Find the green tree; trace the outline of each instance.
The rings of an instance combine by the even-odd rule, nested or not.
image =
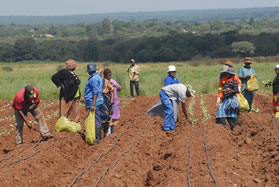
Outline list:
[[[36,41],[32,38],[22,38],[24,39],[20,39],[15,42],[14,48],[16,60],[17,61],[31,60],[36,59],[37,55],[37,50]]]
[[[233,42],[231,46],[232,48],[232,52],[237,54],[241,56],[242,57],[248,56],[252,56],[255,52],[255,48],[253,44],[253,43],[246,41],[242,41],[240,42]]]
[[[104,33],[105,34],[111,34],[112,32],[112,24],[110,20],[106,18],[102,21],[102,25]]]

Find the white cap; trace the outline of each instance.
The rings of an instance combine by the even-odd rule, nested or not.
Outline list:
[[[278,69],[279,69],[279,63],[277,66],[276,64],[275,70]]]
[[[131,59],[131,62],[135,62],[135,59]]]
[[[168,66],[168,72],[176,72],[176,67],[172,65]]]

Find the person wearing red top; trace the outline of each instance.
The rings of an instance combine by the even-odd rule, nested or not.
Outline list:
[[[41,134],[42,138],[46,139],[54,137],[53,136],[49,130],[42,112],[41,111],[38,106],[40,102],[40,96],[37,88],[36,88],[31,85],[27,85],[25,88],[16,93],[16,94],[13,101],[12,106],[14,108],[14,112],[16,120],[16,129],[15,144],[18,145],[23,143],[23,130],[24,122],[25,122],[28,128],[33,128],[32,127],[29,123],[26,117],[29,111],[32,114],[38,123],[39,127],[39,130]]]

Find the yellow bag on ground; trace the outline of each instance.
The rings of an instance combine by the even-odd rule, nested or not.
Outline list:
[[[256,75],[252,74],[254,75],[251,75],[251,77],[248,81],[247,84],[247,88],[245,88],[249,91],[255,91],[259,90],[259,85],[257,79],[256,80]]]
[[[84,123],[84,124],[86,131],[85,138],[86,142],[90,145],[94,145],[96,141],[95,128],[95,112],[90,112],[89,116],[87,118]]]
[[[249,111],[250,108],[248,102],[244,96],[240,93],[238,93],[237,96],[238,101],[240,106],[239,107],[240,111]]]
[[[72,121],[69,121],[66,117],[62,116],[61,116],[56,123],[55,128],[56,131],[59,132],[70,132],[74,133],[79,132],[81,131],[81,127],[80,124],[77,123]]]

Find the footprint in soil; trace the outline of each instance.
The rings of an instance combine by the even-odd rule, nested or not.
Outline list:
[[[151,186],[151,182],[155,179],[154,178],[152,174],[151,171],[148,171],[147,177],[145,181],[145,186]]]
[[[4,154],[7,154],[11,151],[13,150],[3,149]]]
[[[166,153],[163,157],[164,160],[167,160],[171,155],[172,157],[172,153]]]
[[[154,165],[156,166],[153,166],[153,170],[155,171],[159,171],[162,170],[162,167],[158,165]]]

